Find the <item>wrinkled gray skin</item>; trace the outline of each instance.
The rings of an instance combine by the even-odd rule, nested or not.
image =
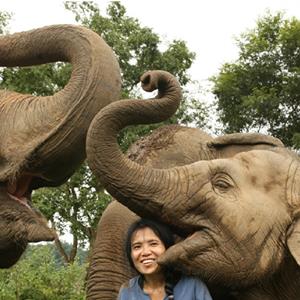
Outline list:
[[[243,138],[239,140],[240,146],[233,139],[240,135],[228,135],[217,138],[213,138],[200,129],[184,127],[176,125],[171,125],[162,127],[156,130],[149,136],[140,140],[129,149],[128,156],[131,159],[140,164],[156,168],[163,169],[180,166],[202,160],[207,160],[219,157],[225,157],[232,156],[236,152],[259,148],[271,149],[275,147],[283,147],[280,141],[271,137],[262,135],[252,135],[250,140],[244,143]],[[130,268],[127,262],[124,251],[124,238],[130,224],[136,220],[137,216],[127,208],[114,200],[108,207],[103,214],[98,225],[96,239],[93,248],[88,275],[87,286],[87,299],[100,299],[111,300],[116,299],[120,285],[135,274]],[[223,288],[209,285],[214,299],[225,299],[223,293],[228,292]],[[110,277],[109,281],[105,280]]]
[[[134,271],[129,267],[127,259],[124,254],[124,238],[129,227],[132,222],[137,219],[136,215],[117,201],[113,201],[104,212],[98,225],[96,239],[94,244],[89,268],[87,284],[87,299],[116,299],[120,285],[134,275]],[[182,165],[199,160],[201,156],[201,141],[207,141],[211,139],[207,134],[198,129],[183,127],[176,125],[172,125],[162,127],[156,130],[149,136],[140,140],[131,147],[128,154],[130,159],[144,165],[160,168],[167,168]]]
[[[231,299],[260,299],[264,300],[279,299],[295,300],[300,298],[300,276],[299,272],[300,252],[298,245],[300,241],[298,216],[300,203],[300,170],[298,157],[284,148],[278,140],[265,136],[249,134],[236,134],[217,138],[207,143],[207,147],[203,147],[204,159],[188,165],[162,170],[133,162],[121,153],[116,142],[117,132],[126,125],[159,121],[159,113],[164,106],[164,120],[167,111],[173,114],[176,97],[168,96],[174,82],[167,81],[165,85],[157,85],[161,90],[162,99],[147,101],[132,101],[115,103],[107,107],[95,117],[89,130],[87,141],[87,154],[90,167],[106,188],[115,198],[140,216],[154,218],[170,225],[177,234],[182,237],[182,241],[167,250],[160,263],[166,265],[172,265],[186,272],[199,276],[210,284],[221,286],[231,293]],[[110,285],[115,278],[109,271],[120,272],[119,278],[129,276],[123,274],[125,269],[111,268],[106,254],[96,257],[94,251],[94,259],[90,268],[90,281],[98,263],[106,273],[106,280]],[[111,245],[109,256],[113,262],[118,262],[119,244]],[[109,224],[109,216],[113,216],[114,202],[103,219]],[[104,292],[102,286],[101,299],[114,299]],[[158,81],[151,73],[147,79],[147,83]],[[105,228],[100,221],[100,235],[104,235]],[[96,141],[105,139],[105,143],[101,145]],[[230,299],[220,296],[213,299]],[[115,236],[114,225],[111,231]]]
[[[59,61],[69,62],[73,65],[71,77],[65,88],[52,96],[42,97],[22,94],[6,90],[0,90],[0,247],[0,268],[7,268],[14,264],[23,252],[29,242],[53,240],[55,235],[47,226],[47,222],[43,216],[33,208],[30,202],[30,195],[33,189],[45,186],[56,186],[62,184],[75,170],[85,158],[85,141],[87,130],[93,117],[101,108],[115,100],[119,99],[120,89],[120,70],[114,54],[108,45],[95,33],[83,27],[70,25],[56,25],[0,37],[0,65],[9,67],[34,65]]]

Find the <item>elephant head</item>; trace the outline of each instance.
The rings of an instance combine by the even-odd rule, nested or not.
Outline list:
[[[83,27],[71,25],[56,25],[0,37],[0,65],[8,67],[34,65],[59,61],[70,62],[72,66],[72,73],[68,83],[63,89],[52,96],[42,97],[22,94],[6,90],[0,90],[0,232],[0,267],[9,267],[17,260],[24,250],[28,242],[34,242],[54,239],[54,234],[47,226],[47,221],[31,206],[30,197],[32,190],[45,186],[57,186],[64,182],[75,170],[85,158],[85,141],[87,130],[93,117],[102,107],[119,98],[121,81],[119,68],[116,58],[109,46],[95,33]]]
[[[108,106],[95,117],[88,132],[87,143],[87,154],[90,167],[106,188],[116,199],[140,216],[157,219],[171,226],[176,233],[182,237],[182,241],[167,250],[160,262],[166,265],[170,264],[187,272],[200,276],[208,281],[224,285],[234,291],[237,299],[298,299],[300,295],[299,285],[300,281],[299,266],[300,251],[297,246],[299,242],[300,172],[300,164],[297,155],[285,149],[280,141],[271,137],[254,134],[235,134],[213,139],[206,143],[204,159],[187,165],[164,170],[140,165],[124,156],[119,149],[116,140],[117,132],[126,125],[160,120],[159,115],[163,105],[166,110],[168,104],[174,110],[177,100],[173,107],[166,91],[161,99],[147,101],[119,102]],[[106,140],[104,144],[99,145],[98,140]]]

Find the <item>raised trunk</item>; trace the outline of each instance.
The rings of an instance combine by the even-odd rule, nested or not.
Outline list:
[[[63,90],[49,97],[37,97],[10,92],[5,90],[0,92],[0,134],[1,138],[0,149],[0,180],[4,181],[12,178],[21,171],[26,173],[26,171],[49,181],[48,185],[55,185],[68,177],[85,157],[85,138],[88,127],[93,117],[102,107],[119,98],[120,88],[120,73],[118,64],[110,47],[95,33],[83,27],[70,25],[57,25],[0,37],[0,66],[26,66],[58,61],[70,62],[73,68],[70,80]]]
[[[103,109],[94,119],[89,130],[87,138],[87,146],[88,162],[93,172],[101,181],[101,182],[110,193],[125,205],[138,213],[143,212],[145,204],[149,206],[149,211],[161,211],[164,204],[164,190],[172,188],[169,184],[170,177],[176,176],[176,170],[169,172],[142,166],[128,159],[120,150],[117,141],[117,135],[119,131],[127,125],[140,124],[145,124],[163,121],[170,117],[176,110],[179,104],[181,97],[180,86],[174,77],[169,73],[162,71],[152,71],[143,75],[141,79],[143,88],[149,92],[157,88],[159,91],[157,99],[141,100],[123,100],[112,104]],[[150,199],[155,201],[147,201]]]

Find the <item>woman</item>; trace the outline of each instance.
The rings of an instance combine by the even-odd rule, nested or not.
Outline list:
[[[131,266],[140,274],[129,280],[128,284],[123,284],[119,293],[118,300],[165,300],[169,299],[182,300],[210,300],[212,299],[206,286],[203,282],[196,278],[181,275],[175,272],[162,267],[157,262],[158,257],[164,253],[168,248],[174,244],[174,237],[170,230],[162,224],[145,219],[140,219],[129,228],[126,241],[126,253]]]

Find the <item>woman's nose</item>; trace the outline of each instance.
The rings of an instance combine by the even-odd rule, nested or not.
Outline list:
[[[142,249],[142,255],[149,255],[151,252],[149,247],[148,246],[144,246]]]

